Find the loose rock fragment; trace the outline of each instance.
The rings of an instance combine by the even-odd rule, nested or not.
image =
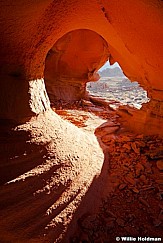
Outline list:
[[[139,200],[142,204],[149,208],[150,207],[147,201],[144,199],[140,197]]]
[[[147,184],[148,183],[147,179],[145,175],[141,175],[140,177],[140,181],[144,183],[142,184]]]
[[[157,167],[159,170],[163,171],[163,160],[158,160],[156,163]]]
[[[141,171],[144,171],[144,167],[141,163],[137,163],[136,166],[136,175],[139,176]]]
[[[125,178],[126,181],[132,185],[135,185],[135,180],[129,175],[128,174]]]
[[[133,186],[132,191],[138,194],[139,192],[139,191],[135,186],[134,188]]]
[[[123,148],[125,148],[125,149],[130,151],[131,149],[130,145],[129,144],[125,144],[124,143]]]
[[[113,134],[106,134],[108,135],[104,135],[101,139],[103,143],[107,143],[112,140],[116,138],[115,137]]]
[[[109,217],[116,218],[116,215],[111,211],[107,210],[106,212]]]
[[[119,190],[122,190],[126,188],[127,184],[124,183],[119,185]]]
[[[138,147],[137,149],[136,143],[131,143],[131,146],[135,153],[138,154],[140,153],[140,149]]]

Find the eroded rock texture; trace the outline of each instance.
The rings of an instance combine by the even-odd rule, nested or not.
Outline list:
[[[103,157],[103,152],[94,134],[89,134],[81,131],[75,126],[64,121],[50,109],[50,103],[47,90],[51,98],[71,100],[79,99],[85,95],[85,83],[89,80],[96,79],[93,75],[108,57],[111,63],[118,61],[124,72],[131,80],[136,80],[147,90],[151,101],[140,110],[131,110],[121,109],[120,113],[122,122],[127,127],[139,133],[163,134],[162,124],[163,116],[163,84],[162,80],[163,74],[163,23],[162,19],[163,7],[163,2],[159,0],[127,0],[74,0],[14,0],[1,0],[0,23],[0,120],[6,122],[0,125],[1,157],[1,204],[0,237],[2,242],[69,242],[69,238],[62,241],[68,226],[73,230],[82,211],[94,209],[94,205],[99,203],[101,188],[105,188],[104,177],[108,169],[103,165],[103,161],[109,163],[108,156]],[[24,123],[19,126],[9,126],[6,120]],[[75,221],[71,228],[71,220]],[[44,75],[46,81],[47,91],[45,86]],[[85,30],[81,34],[79,30]],[[81,210],[76,210],[80,206]]]
[[[1,63],[0,96],[1,102],[0,117],[3,119],[22,120],[49,109],[49,102],[46,96],[42,79],[44,76],[44,68],[49,94],[53,91],[55,96],[67,99],[77,99],[84,95],[84,89],[86,76],[91,73],[100,66],[102,54],[102,43],[107,42],[109,47],[109,56],[111,63],[118,61],[126,75],[132,80],[137,80],[148,92],[151,102],[143,109],[144,119],[141,120],[145,124],[150,118],[152,123],[157,123],[156,130],[161,125],[162,115],[162,93],[163,87],[162,80],[163,70],[162,66],[163,60],[163,52],[162,39],[163,39],[162,16],[163,2],[158,0],[144,1],[109,1],[104,0],[100,1],[95,0],[87,1],[49,1],[17,1],[13,4],[10,0],[1,2],[1,35],[0,40],[1,50],[0,65]],[[60,45],[60,40],[63,44],[58,54],[56,53],[54,67],[57,63],[56,59],[65,48],[64,46],[69,45],[60,61],[61,63],[57,64],[60,71],[48,71],[51,65],[48,56],[46,61],[47,69],[45,69],[45,60],[48,52],[58,47],[54,44]],[[78,29],[86,29],[96,32],[98,36],[90,32],[89,37],[84,38],[84,34],[76,34],[80,32],[70,32]],[[59,72],[60,77],[57,90],[54,88],[55,82],[51,86],[52,76],[56,78]],[[76,49],[79,57],[73,58]],[[135,112],[133,120],[137,120],[137,115]],[[72,82],[71,78],[75,79],[76,82]],[[89,52],[91,60],[87,57]],[[79,48],[82,41],[83,47]],[[88,51],[84,51],[84,45]],[[92,34],[93,36],[91,41],[89,41]],[[151,130],[149,125],[147,130]],[[98,50],[95,50],[96,44]],[[34,97],[37,92],[37,98]],[[74,39],[78,36],[78,40]],[[71,37],[71,41],[67,40]],[[102,37],[104,40],[100,42]],[[61,85],[64,81],[65,85]],[[67,88],[70,84],[71,88]],[[67,83],[67,78],[70,83]],[[83,59],[85,62],[83,66]]]
[[[78,100],[86,96],[86,82],[91,81],[96,81],[99,79],[99,75],[97,73],[98,69],[107,61],[109,55],[108,50],[108,45],[106,41],[100,36],[96,33],[92,31],[88,30],[77,30],[68,33],[58,40],[52,48],[48,53],[46,60],[45,69],[45,80],[47,91],[51,101],[55,101],[62,100],[66,101],[71,102]]]

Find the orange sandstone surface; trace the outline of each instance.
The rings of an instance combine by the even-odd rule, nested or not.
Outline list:
[[[84,1],[45,1],[17,1],[13,5],[11,1],[1,1],[1,36],[0,41],[1,47],[1,96],[1,102],[0,117],[3,119],[9,119],[19,121],[27,119],[36,114],[43,112],[49,108],[49,103],[44,84],[44,69],[46,78],[45,60],[48,53],[54,45],[62,41],[63,44],[61,50],[67,49],[60,61],[68,63],[70,57],[71,65],[65,68],[65,64],[59,64],[61,77],[65,76],[72,78],[71,74],[74,70],[73,61],[78,60],[78,72],[80,73],[73,78],[78,77],[82,74],[86,73],[82,64],[83,57],[86,56],[87,75],[102,64],[99,60],[102,54],[100,44],[101,37],[109,46],[103,50],[112,63],[118,61],[124,72],[131,80],[137,80],[148,92],[151,102],[143,109],[143,115],[133,113],[127,120],[131,118],[130,127],[133,122],[142,119],[143,124],[147,123],[155,123],[156,131],[161,124],[159,119],[162,115],[162,92],[163,88],[162,79],[163,48],[162,41],[163,37],[162,30],[162,1],[140,1],[134,2],[130,0],[126,2],[122,0],[118,1],[98,1],[92,0],[88,2]],[[85,29],[89,30],[85,40],[76,40],[71,31]],[[94,42],[89,31],[96,31],[96,44],[90,44]],[[88,43],[91,47],[89,52],[83,51],[84,47]],[[70,32],[67,38],[72,37],[70,43],[66,43],[66,37],[63,37]],[[76,57],[72,58],[74,54],[70,54],[71,49],[75,53],[77,47]],[[97,44],[99,52],[97,56],[97,49],[93,54],[93,49],[95,50]],[[150,126],[147,128],[143,125],[143,129],[150,130]],[[68,68],[70,73],[65,73]],[[83,47],[79,47],[83,41]],[[80,49],[82,54],[80,59]],[[142,129],[140,124],[138,129]],[[57,60],[54,64],[56,67]]]
[[[98,69],[107,61],[109,53],[108,49],[108,45],[106,41],[100,36],[96,33],[92,31],[88,30],[77,30],[68,33],[58,40],[49,52],[46,59],[45,70],[45,82],[47,90],[49,96],[51,101],[56,100],[69,101],[73,102],[85,97],[86,95],[86,82],[91,81],[96,81],[99,79],[99,75],[97,73]]]
[[[0,242],[20,242],[49,242],[114,242],[116,234],[131,234],[137,236],[145,234],[161,238],[162,216],[162,161],[163,109],[163,17],[163,2],[159,0],[125,0],[68,0],[37,0],[2,0],[0,16],[0,117],[0,184]],[[99,77],[96,71],[109,59],[111,64],[118,62],[126,76],[133,81],[137,81],[147,91],[150,102],[144,105],[140,110],[122,107],[117,111],[111,110],[108,105],[98,100],[92,104],[86,90],[86,83],[90,81],[97,81]],[[78,110],[87,108],[88,113],[83,116],[76,112],[80,116],[83,123],[88,120],[87,128],[91,123],[91,129],[78,128],[77,123],[63,120],[63,115],[50,107],[50,103],[66,101],[71,105],[74,101],[80,103]],[[141,225],[140,217],[145,218],[145,226]],[[96,119],[91,112],[96,112]],[[99,102],[102,108],[96,107]]]

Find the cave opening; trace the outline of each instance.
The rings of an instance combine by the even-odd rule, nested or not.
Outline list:
[[[72,103],[86,98],[87,94],[86,89],[86,83],[89,81],[96,81],[99,79],[98,70],[108,59],[109,53],[108,47],[108,43],[97,33],[91,30],[85,29],[78,29],[67,33],[59,39],[57,41],[49,51],[46,58],[45,62],[45,66],[44,75],[46,88],[51,102],[53,104],[60,102],[65,102]]]
[[[163,37],[162,4],[160,0],[116,1],[100,1],[96,0],[88,1],[71,0],[67,1],[20,1],[2,0],[1,22],[0,95],[0,118],[4,120],[0,127],[0,242],[23,242],[33,243],[54,242],[88,243],[124,241],[161,241],[163,221],[163,140],[163,118],[163,85],[161,77],[163,76]],[[127,77],[133,81],[138,81],[146,89],[151,100],[140,109],[130,108],[131,95],[127,98],[129,83],[122,89],[122,82],[118,80],[120,92],[115,87],[116,79],[108,81],[107,95],[113,95],[107,103],[105,97],[94,97],[88,94],[86,86],[89,81],[98,84],[99,75],[98,71],[109,58],[111,64],[118,61]],[[127,106],[116,109],[110,109],[123,96]],[[62,115],[57,115],[56,108],[50,109],[49,97],[52,104],[61,103]],[[72,104],[76,102],[80,103],[78,107],[67,110],[62,104]],[[8,124],[9,119],[12,124]]]
[[[113,108],[117,108],[121,105],[126,105],[140,109],[142,106],[142,104],[149,102],[150,99],[148,98],[147,93],[139,84],[136,80],[132,82],[125,75],[119,64],[116,62],[112,65],[111,66],[108,60],[98,71],[99,76],[100,74],[100,79],[96,82],[88,82],[87,85],[87,90],[91,96],[94,96],[102,98],[108,102],[109,102],[111,107]]]
[[[104,100],[109,103],[110,107],[114,109],[118,108],[119,106],[126,105],[139,109],[141,108],[143,104],[149,102],[149,98],[147,96],[147,92],[138,84],[137,80],[131,82],[129,78],[126,77],[118,62],[109,62],[111,55],[108,42],[104,38],[94,31],[86,29],[77,29],[67,33],[57,40],[47,54],[45,64],[44,76],[46,88],[52,107],[62,107],[66,105],[76,104],[81,102],[81,100],[89,100],[93,97],[97,97]]]

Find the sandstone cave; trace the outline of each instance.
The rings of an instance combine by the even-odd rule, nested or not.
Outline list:
[[[70,103],[81,100],[82,98],[86,98],[86,83],[89,81],[95,81],[99,79],[97,72],[100,67],[104,64],[108,58],[109,53],[108,46],[107,42],[103,38],[93,31],[85,29],[78,30],[72,31],[66,34],[57,41],[48,53],[45,64],[45,82],[47,91],[51,102],[55,102],[60,100],[69,102]]]
[[[99,0],[82,1],[78,0],[24,0],[1,0],[0,69],[0,156],[1,160],[0,169],[0,243],[52,243],[56,242],[71,243],[111,243],[125,239],[129,241],[163,241],[163,142],[162,138],[163,130],[163,2],[159,0]],[[108,59],[111,64],[118,62],[126,77],[133,82],[137,81],[147,93],[149,100],[139,109],[122,104],[114,109],[109,101],[90,95],[85,88],[88,82],[97,82],[100,78],[98,71]]]

